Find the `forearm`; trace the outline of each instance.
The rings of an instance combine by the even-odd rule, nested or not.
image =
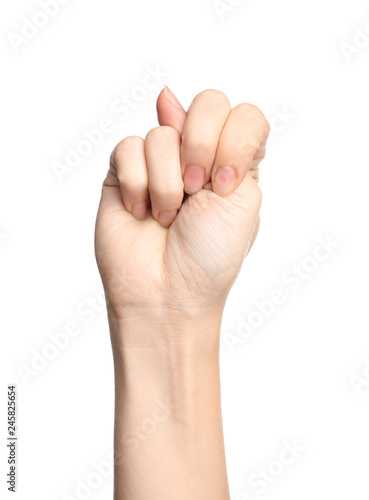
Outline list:
[[[168,317],[142,314],[139,318],[133,314],[122,320],[111,314],[109,318],[113,348],[115,368],[116,396],[115,431],[115,500],[174,500],[219,500],[229,499],[224,450],[221,414],[219,370],[219,332],[220,318],[213,315],[212,319],[194,323],[190,321],[169,320]]]

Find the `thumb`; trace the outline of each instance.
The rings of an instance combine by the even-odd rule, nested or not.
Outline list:
[[[157,110],[159,125],[162,126],[169,126],[176,129],[182,135],[183,126],[187,116],[187,113],[171,90],[166,86],[160,93],[157,100]]]

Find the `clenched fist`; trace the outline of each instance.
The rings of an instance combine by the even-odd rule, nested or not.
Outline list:
[[[149,131],[145,138],[131,136],[122,140],[113,151],[107,176],[104,182],[96,227],[96,256],[110,308],[119,318],[127,310],[161,307],[187,317],[222,309],[228,292],[257,233],[261,193],[258,186],[259,164],[264,157],[269,125],[261,111],[253,105],[241,104],[232,109],[228,99],[221,91],[207,90],[197,95],[186,113],[172,92],[166,87],[158,97],[157,107],[160,126]]]

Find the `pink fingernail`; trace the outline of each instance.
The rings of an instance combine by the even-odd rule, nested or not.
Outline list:
[[[137,202],[132,205],[132,213],[136,219],[142,219],[145,217],[147,210],[147,205],[146,201],[141,201],[143,202]]]
[[[165,95],[170,102],[178,109],[183,110],[183,108],[179,101],[172,91],[165,85],[164,87],[164,91]]]
[[[158,220],[161,225],[165,227],[169,227],[171,225],[175,218],[178,212],[179,211],[176,210],[172,211],[163,211],[159,212],[158,216]]]
[[[184,190],[189,194],[194,194],[200,190],[203,186],[205,182],[205,170],[203,167],[192,165],[186,167],[183,179],[184,185]]]
[[[218,169],[216,173],[215,178],[213,189],[215,193],[222,196],[230,193],[235,185],[236,179],[236,171],[232,167],[226,166]]]

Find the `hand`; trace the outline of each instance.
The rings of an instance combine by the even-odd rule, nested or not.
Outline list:
[[[162,308],[169,314],[174,311],[177,318],[217,313],[222,310],[229,290],[240,269],[244,257],[251,247],[257,233],[261,193],[257,183],[259,163],[264,156],[269,124],[259,109],[249,104],[241,104],[232,109],[227,97],[219,91],[207,90],[197,95],[186,113],[168,88],[159,95],[157,106],[160,126],[149,131],[145,139],[138,137],[127,137],[118,144],[112,153],[110,169],[104,182],[96,227],[96,256],[110,309],[119,317],[127,311]],[[183,190],[190,194],[183,200]]]
[[[96,227],[96,256],[106,293],[115,369],[115,465],[114,488],[116,500],[157,499],[229,500],[221,417],[219,370],[219,327],[226,296],[257,233],[261,194],[257,184],[259,163],[264,156],[269,127],[262,113],[254,106],[243,104],[231,110],[227,97],[219,91],[209,90],[196,96],[187,114],[169,89],[165,89],[158,98],[157,107],[160,126],[150,131],[145,138],[127,137],[113,151],[109,173],[104,182]],[[150,434],[143,432],[144,423],[150,423]],[[159,407],[160,419],[154,419]],[[183,190],[189,193],[185,200]]]

